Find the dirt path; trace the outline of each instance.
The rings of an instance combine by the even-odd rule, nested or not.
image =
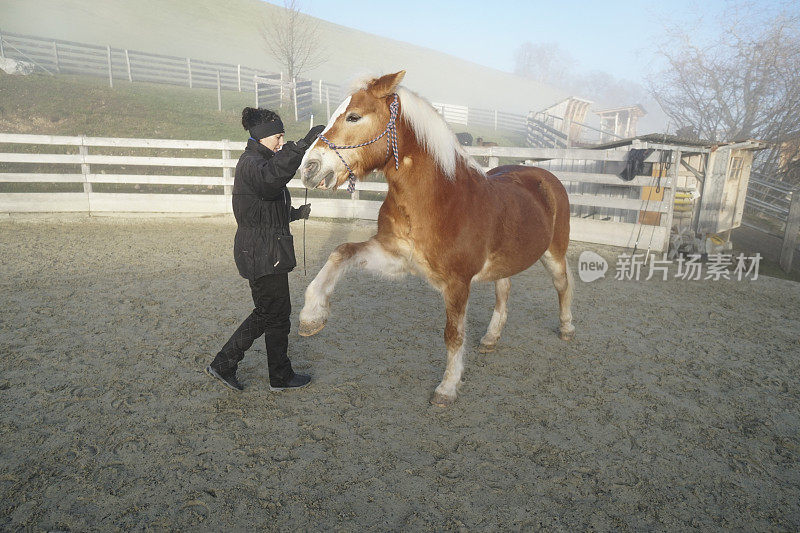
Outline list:
[[[470,302],[465,380],[455,406],[444,411],[427,403],[444,370],[443,305],[438,294],[417,278],[389,282],[351,271],[336,289],[329,326],[314,338],[300,338],[295,333],[304,288],[337,243],[368,238],[372,225],[313,221],[308,224],[309,277],[298,270],[290,275],[294,306],[290,354],[296,368],[312,373],[316,381],[306,390],[269,394],[264,347],[259,341],[240,367],[246,392],[236,396],[202,374],[203,366],[250,310],[248,287],[235,271],[231,254],[234,225],[231,219],[144,220],[66,219],[0,221],[0,358],[0,530],[204,529],[489,530],[682,530],[691,529],[798,530],[800,518],[800,284],[765,277],[753,282],[617,281],[578,282],[575,303],[577,339],[569,344],[558,340],[556,294],[540,265],[512,279],[509,319],[497,352],[480,356],[475,349],[492,313],[493,286],[475,285]],[[571,264],[581,249],[592,249],[614,262],[616,250],[574,245]],[[298,255],[302,265],[300,227],[295,227]]]

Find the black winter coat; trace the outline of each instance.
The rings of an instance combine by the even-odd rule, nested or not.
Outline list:
[[[234,258],[241,277],[253,280],[268,274],[290,272],[296,265],[293,242],[289,229],[289,222],[298,219],[297,210],[291,207],[291,198],[286,185],[298,169],[308,145],[304,140],[288,142],[276,154],[251,138],[237,164],[232,195],[233,210],[238,226],[234,243]]]

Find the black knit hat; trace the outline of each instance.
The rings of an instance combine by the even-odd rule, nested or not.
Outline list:
[[[280,118],[275,112],[266,109],[246,107],[242,113],[242,122],[243,128],[249,131],[251,137],[259,141],[262,139],[285,131],[283,124]]]

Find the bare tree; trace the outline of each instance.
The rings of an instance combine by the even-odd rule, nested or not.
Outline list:
[[[569,53],[563,50],[555,43],[533,43],[526,41],[515,50],[515,74],[551,85],[556,87],[565,85],[571,77],[571,71],[576,62]]]
[[[755,24],[752,17],[733,17],[716,42],[701,47],[694,35],[678,32],[660,49],[660,54],[666,61],[666,69],[649,80],[650,91],[678,129],[712,141],[725,141],[755,138],[771,143],[772,148],[759,158],[757,170],[765,171],[776,170],[781,145],[800,135],[800,75],[800,17],[783,13],[761,24]]]
[[[599,107],[606,106],[610,107],[615,106],[641,104],[650,98],[647,91],[642,85],[625,79],[619,79],[604,71],[592,71],[586,74],[575,76],[568,87],[578,95],[583,95],[596,103]]]
[[[515,74],[544,83],[557,88],[571,92],[576,96],[588,98],[601,106],[619,106],[643,102],[648,96],[646,89],[640,85],[626,80],[618,79],[604,71],[593,71],[581,74],[572,72],[576,62],[569,53],[563,50],[556,43],[537,43],[525,42],[515,50]]]
[[[284,0],[284,9],[276,11],[276,15],[263,23],[263,37],[269,53],[281,64],[282,68],[287,74],[290,81],[304,73],[322,64],[325,60],[320,44],[319,33],[319,24],[311,17],[301,13],[301,4],[296,0]]]

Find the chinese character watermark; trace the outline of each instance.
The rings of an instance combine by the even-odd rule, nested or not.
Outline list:
[[[704,263],[700,254],[679,255],[676,260],[668,260],[665,252],[660,260],[649,254],[626,254],[619,254],[616,262],[614,279],[622,281],[631,280],[639,281],[644,276],[645,281],[656,277],[664,282],[670,278],[670,267],[675,266],[671,278],[691,281],[706,280],[714,281],[725,280],[758,280],[759,268],[762,257],[758,252],[751,257],[741,253],[735,256],[731,254],[709,254]],[[579,275],[582,281],[589,283],[604,276],[609,264],[595,252],[584,251],[579,258]]]

